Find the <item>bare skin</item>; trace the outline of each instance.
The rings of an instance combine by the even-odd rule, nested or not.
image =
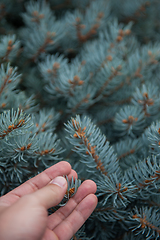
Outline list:
[[[58,209],[56,212],[49,216],[48,215],[47,209],[56,205],[61,202],[67,189],[67,181],[62,176],[66,174],[70,180],[72,176],[77,178],[77,173],[73,170],[68,162],[62,161],[47,169],[35,177],[29,180],[5,195],[0,198],[0,240],[69,240],[83,224],[91,214],[97,205],[97,198],[94,193],[96,192],[96,185],[93,181],[89,180],[84,181],[78,189],[77,193],[68,201],[66,205]],[[51,182],[52,180],[57,182]]]

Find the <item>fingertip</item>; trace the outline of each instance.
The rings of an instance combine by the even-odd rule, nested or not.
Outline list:
[[[72,167],[71,166],[69,162],[65,161],[61,161],[57,164],[59,164],[68,169],[69,170],[70,168],[70,171]]]
[[[93,180],[88,179],[86,180],[81,184],[85,185],[86,188],[91,189],[92,189],[92,193],[96,193],[97,189],[97,185],[96,184]]]
[[[94,186],[93,189],[94,189],[94,193],[96,193],[97,189],[97,187],[96,183],[92,180],[89,181],[91,181],[93,186]]]
[[[57,177],[52,180],[51,180],[49,184],[54,184],[61,187],[62,188],[67,186],[67,182],[65,178],[61,176],[57,176]]]
[[[96,195],[91,193],[92,194],[87,195],[83,201],[84,201],[88,209],[90,209],[91,212],[93,212],[97,205],[98,201],[98,199]]]
[[[64,161],[61,161],[57,163],[48,168],[44,171],[51,179],[55,178],[57,176],[62,176],[70,174],[71,170],[71,166],[68,162]],[[42,173],[39,174],[43,175],[42,174],[44,175],[43,171]]]
[[[98,203],[98,199],[96,195],[95,194],[91,194],[92,196],[93,204],[95,207],[95,209]]]
[[[95,209],[98,203],[98,200],[95,194],[90,194],[87,196],[86,197],[83,201],[85,202],[85,206],[87,206],[87,210],[89,214],[90,215]]]

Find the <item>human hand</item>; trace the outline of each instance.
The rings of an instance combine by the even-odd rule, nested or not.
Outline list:
[[[67,182],[64,178],[59,176],[67,175],[69,180],[76,177],[77,179],[77,173],[73,170],[68,162],[62,161],[47,169],[38,175],[24,183],[10,192],[0,198],[0,240],[41,240],[69,240],[83,224],[94,210],[97,204],[97,198],[94,194],[96,191],[96,185],[92,180],[87,180],[82,183],[78,189],[76,194],[68,201],[66,205],[60,208],[54,213],[48,216],[48,208],[58,205],[65,195],[67,188]],[[63,187],[58,186],[55,182],[51,183],[52,180],[62,181]]]

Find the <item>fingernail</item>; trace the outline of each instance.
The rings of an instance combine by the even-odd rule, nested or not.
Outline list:
[[[60,186],[62,189],[64,187],[66,183],[66,179],[64,177],[60,176],[59,176],[55,178],[50,182],[50,184],[54,184]]]

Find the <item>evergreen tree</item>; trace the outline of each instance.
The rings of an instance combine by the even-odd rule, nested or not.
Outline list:
[[[79,231],[73,236],[73,240],[87,239],[108,240],[160,239],[160,110],[160,83],[159,79],[160,69],[160,2],[156,0],[76,0],[50,0],[46,1],[0,0],[0,190],[1,196],[61,160],[68,161],[77,172],[79,179],[68,181],[68,190],[63,200],[58,207],[65,204],[76,192],[81,182],[87,179],[92,179],[97,185],[98,205],[90,217]],[[48,213],[52,213],[56,209],[49,209]]]

